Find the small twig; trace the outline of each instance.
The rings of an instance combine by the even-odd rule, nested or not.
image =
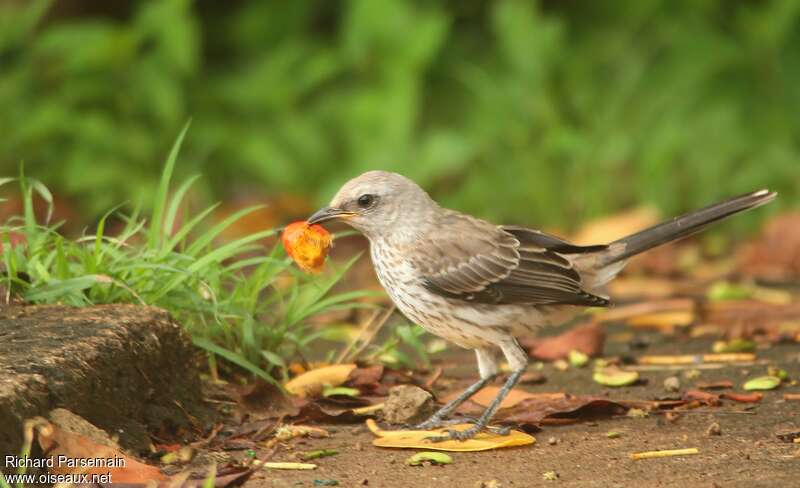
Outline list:
[[[219,404],[226,405],[238,405],[238,403],[234,401],[225,400],[221,400],[210,398],[203,398],[203,401],[209,403]]]
[[[686,449],[665,450],[657,451],[652,451],[633,453],[630,455],[631,459],[636,460],[646,459],[678,456],[699,454],[699,450],[696,448],[688,448]]]
[[[680,365],[691,364],[693,365],[705,363],[725,363],[738,362],[753,363],[756,359],[756,355],[752,353],[721,353],[719,354],[676,355],[649,355],[643,356],[637,359],[637,364],[654,365]]]
[[[695,369],[700,370],[711,370],[722,369],[728,367],[745,367],[769,363],[765,360],[760,360],[756,361],[736,362],[723,363],[697,364],[676,364],[670,365],[644,364],[626,365],[625,369],[636,371],[676,371],[691,370]]]
[[[443,372],[443,367],[440,365],[435,367],[435,369],[428,379],[427,379],[422,386],[429,391],[441,376]]]
[[[224,423],[217,423],[212,429],[209,435],[205,438],[195,442],[189,444],[190,447],[195,448],[201,448],[207,446],[218,434],[224,427]]]
[[[670,414],[668,413],[679,414],[689,413],[696,414],[739,414],[754,415],[757,413],[753,411],[723,410],[695,409],[687,410],[670,409],[668,410],[652,410],[648,413],[659,414]]]

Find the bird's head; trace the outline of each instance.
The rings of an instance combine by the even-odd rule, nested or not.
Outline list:
[[[438,206],[423,189],[411,180],[399,174],[382,171],[369,171],[346,182],[333,198],[328,206],[319,210],[308,219],[308,223],[315,224],[335,220],[340,220],[360,231],[370,238],[386,238],[399,232],[413,233]]]

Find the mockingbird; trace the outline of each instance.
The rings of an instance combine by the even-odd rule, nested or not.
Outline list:
[[[379,281],[402,313],[431,333],[476,352],[480,379],[416,428],[428,429],[446,425],[445,418],[464,402],[498,375],[497,353],[502,352],[512,371],[499,393],[471,428],[459,432],[452,430],[434,440],[469,439],[486,427],[503,399],[515,385],[527,366],[528,357],[515,338],[519,335],[533,332],[545,325],[563,323],[583,307],[607,307],[611,302],[602,292],[603,286],[619,273],[628,258],[660,245],[696,233],[713,222],[771,201],[777,194],[766,190],[759,190],[700,209],[607,244],[579,246],[539,231],[518,226],[499,226],[475,217],[440,207],[423,189],[406,177],[391,172],[369,171],[347,182],[327,206],[310,216],[309,223],[341,220],[363,233],[369,239],[371,257]]]

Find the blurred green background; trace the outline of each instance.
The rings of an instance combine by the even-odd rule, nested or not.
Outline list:
[[[656,204],[669,214],[764,185],[780,191],[779,206],[796,206],[800,197],[800,3],[794,0],[533,1],[423,0],[251,0],[55,1],[0,1],[0,175],[15,175],[19,164],[90,218],[125,200],[149,202],[155,193],[163,159],[184,122],[193,120],[178,166],[178,179],[202,172],[207,198],[221,200],[245,194],[287,194],[300,196],[312,206],[326,201],[343,181],[367,169],[397,170],[417,180],[445,204],[495,220],[566,228],[580,221],[643,202]]]

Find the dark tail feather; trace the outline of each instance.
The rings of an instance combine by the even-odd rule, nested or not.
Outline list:
[[[604,264],[608,265],[623,260],[668,242],[683,238],[700,231],[712,223],[743,211],[755,208],[771,201],[776,197],[776,193],[764,189],[736,197],[699,209],[618,240],[610,244],[609,248],[619,250],[609,255]],[[615,246],[615,244],[622,244],[625,246]]]

